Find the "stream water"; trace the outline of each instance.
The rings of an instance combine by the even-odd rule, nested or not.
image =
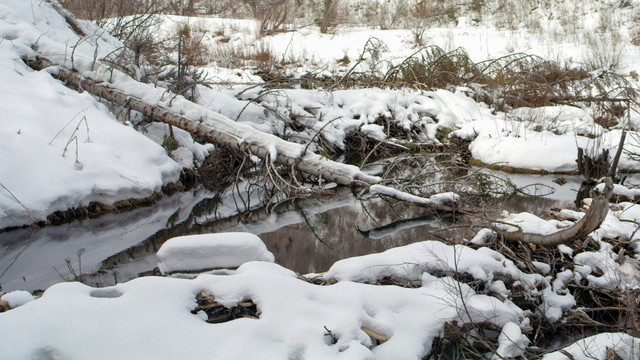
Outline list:
[[[435,216],[425,209],[405,203],[392,203],[378,198],[362,200],[357,198],[347,189],[338,189],[336,195],[286,201],[268,209],[262,208],[238,215],[238,200],[233,192],[213,193],[202,188],[166,197],[152,206],[62,225],[42,228],[26,228],[0,233],[0,283],[3,291],[45,289],[54,283],[77,279],[94,286],[109,286],[153,271],[157,264],[156,252],[167,239],[180,235],[218,232],[243,231],[259,235],[276,258],[277,263],[301,273],[326,271],[332,263],[342,258],[383,251],[389,248],[423,240],[434,239],[471,237],[476,231],[467,220],[450,216]],[[572,206],[581,181],[579,177],[564,177],[568,182],[562,186],[554,183],[558,176],[509,175],[512,181],[526,192],[545,196],[528,197],[518,196],[493,207],[489,214],[495,216],[503,209],[513,212],[527,211],[536,214],[543,214],[553,207],[567,208]]]

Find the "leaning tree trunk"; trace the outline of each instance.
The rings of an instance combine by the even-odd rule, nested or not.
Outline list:
[[[613,192],[613,183],[610,177],[605,180],[605,187],[603,192],[592,191],[592,196],[593,200],[585,216],[572,226],[554,233],[545,235],[524,232],[520,229],[516,231],[505,231],[494,226],[494,230],[508,240],[525,242],[543,246],[555,246],[561,244],[567,243],[573,240],[583,238],[599,227],[606,217],[609,210],[609,201]]]
[[[516,231],[504,231],[494,226],[494,230],[508,240],[520,241],[545,246],[554,246],[566,243],[586,236],[599,227],[605,219],[609,209],[609,201],[613,193],[613,182],[616,177],[617,168],[623,149],[626,136],[626,130],[623,130],[619,142],[618,147],[611,165],[607,172],[608,158],[608,151],[605,151],[598,161],[600,176],[606,175],[605,186],[602,192],[593,191],[591,195],[593,200],[585,216],[572,226],[552,234],[544,235],[524,232],[520,229]],[[577,162],[582,174],[586,176],[592,175],[585,165],[591,161],[588,157],[583,155],[583,150],[579,148]],[[583,161],[586,159],[590,161]]]

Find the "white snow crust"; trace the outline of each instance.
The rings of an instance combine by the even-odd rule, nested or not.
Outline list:
[[[38,300],[23,290],[1,295],[13,308],[0,316],[0,358],[85,359],[143,358],[236,359],[416,359],[428,354],[434,339],[443,334],[445,324],[489,321],[500,328],[497,353],[505,357],[520,356],[528,341],[526,330],[532,315],[544,316],[551,322],[560,321],[578,305],[566,285],[586,279],[589,286],[621,291],[640,288],[638,272],[640,205],[623,203],[613,206],[602,225],[590,235],[599,248],[592,251],[575,251],[565,244],[558,247],[563,256],[573,259],[574,265],[552,276],[549,264],[533,262],[536,272],[527,273],[503,255],[483,245],[494,233],[482,228],[467,246],[425,240],[383,252],[337,261],[325,274],[307,274],[332,284],[320,287],[276,263],[260,239],[250,234],[213,234],[171,239],[158,252],[162,272],[195,271],[210,267],[238,268],[186,278],[148,276],[99,290],[73,281],[50,286]],[[0,0],[0,228],[38,222],[53,212],[96,202],[110,204],[125,199],[146,197],[177,180],[182,169],[195,167],[214,147],[197,144],[187,132],[173,128],[179,148],[169,153],[161,146],[168,134],[167,125],[155,124],[140,128],[115,116],[106,105],[87,94],[71,90],[50,76],[57,70],[34,71],[22,59],[45,55],[58,63],[158,105],[167,106],[203,119],[247,143],[259,144],[269,149],[272,159],[283,153],[302,156],[307,144],[318,135],[325,143],[341,151],[348,137],[358,133],[402,147],[411,142],[439,144],[443,132],[469,140],[473,158],[487,164],[551,172],[574,172],[578,146],[594,153],[617,150],[622,127],[607,131],[595,122],[592,109],[563,106],[518,109],[500,113],[473,98],[474,92],[467,88],[427,91],[386,89],[314,90],[292,89],[264,93],[261,79],[245,69],[225,69],[212,62],[205,69],[220,86],[198,88],[197,103],[205,108],[193,111],[183,98],[171,99],[163,88],[156,89],[93,62],[123,45],[90,22],[80,23],[88,37],[81,39],[47,1]],[[320,76],[342,74],[349,68],[335,63],[340,58],[357,59],[365,42],[374,36],[382,40],[381,52],[386,66],[393,66],[414,51],[410,31],[341,27],[333,34],[321,34],[311,25],[295,32],[265,36],[263,41],[285,60],[306,59],[302,67],[288,70],[291,75],[305,74],[313,64]],[[125,232],[144,238],[166,227],[173,218],[184,219],[189,207],[176,210],[171,198],[161,211],[148,217],[146,230],[130,224],[106,226],[98,235],[77,226],[50,230],[47,238],[56,239],[60,231],[78,232],[77,238],[62,245],[41,241],[22,247],[12,243],[2,248],[4,259],[27,259],[4,271],[14,279],[28,273],[36,284],[51,284],[51,274],[29,274],[29,266],[40,260],[30,246],[58,253],[50,265],[55,270],[65,265],[63,257],[83,256],[85,271],[97,271],[109,250],[124,250],[133,245],[121,236]],[[588,60],[584,45],[565,40],[559,45],[533,33],[468,25],[471,19],[460,16],[458,28],[428,28],[428,39],[448,50],[463,45],[474,62],[519,51]],[[620,333],[604,333],[583,339],[564,349],[576,359],[604,358],[612,346],[622,358],[637,358],[639,339]],[[260,319],[240,318],[224,324],[206,324],[203,314],[191,314],[201,290],[229,308],[248,298],[257,303]],[[503,221],[516,225],[524,231],[550,235],[585,215],[580,211],[562,210],[567,220],[546,220],[529,213],[509,214]],[[201,22],[225,30],[229,46],[256,45],[256,21],[206,17]],[[426,200],[377,184],[370,191],[424,204],[441,204],[458,199],[455,194],[439,194]],[[542,297],[542,305],[526,312],[510,301],[506,277],[528,295]],[[638,47],[629,45],[617,70],[632,82],[631,71],[638,71]],[[638,150],[640,115],[631,115],[625,148]],[[631,253],[616,253],[606,239],[629,237]],[[395,139],[383,130],[385,122],[392,122],[413,139]],[[624,152],[619,165],[621,170],[640,170],[640,163]],[[486,286],[482,293],[456,280],[463,273]],[[348,176],[380,181],[351,166],[336,166]],[[282,118],[297,122],[304,129],[293,134],[283,125]],[[373,285],[389,278],[416,288]],[[616,186],[615,193],[634,198],[638,190]],[[383,334],[388,340],[378,345],[363,329]],[[561,26],[557,19],[540,19],[550,32]],[[587,17],[585,31],[595,30],[594,13]],[[194,194],[174,199],[180,205],[193,201]],[[167,23],[173,26],[190,18],[172,16]],[[566,359],[566,355],[555,351],[543,359]],[[292,222],[300,216],[286,215],[280,223]],[[138,264],[127,270],[133,274],[145,267]],[[286,136],[295,142],[285,142],[274,135]],[[18,288],[21,280],[13,280],[11,288]]]

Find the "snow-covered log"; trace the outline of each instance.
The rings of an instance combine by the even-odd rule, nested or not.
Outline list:
[[[594,191],[592,194],[593,200],[586,214],[577,222],[572,226],[551,234],[541,234],[524,232],[520,229],[516,231],[506,231],[494,225],[494,230],[508,240],[525,242],[543,246],[554,246],[572,241],[586,236],[599,227],[605,219],[609,209],[609,201],[613,193],[613,183],[611,178],[607,178],[603,192]]]
[[[415,203],[421,206],[441,211],[454,211],[456,207],[457,195],[452,193],[438,194],[428,199],[416,196],[378,184],[382,178],[366,174],[356,166],[336,162],[309,151],[307,146],[290,142],[273,135],[262,132],[252,127],[232,120],[203,106],[187,100],[183,97],[145,83],[139,82],[116,70],[95,64],[96,68],[91,71],[87,65],[84,71],[73,70],[64,65],[65,61],[61,58],[57,63],[47,58],[39,57],[35,59],[25,59],[26,64],[35,69],[48,71],[53,76],[79,91],[88,91],[97,97],[141,113],[156,120],[175,126],[203,139],[255,155],[270,163],[277,163],[317,177],[325,181],[353,187],[363,188],[374,195],[380,194]]]
[[[138,82],[121,73],[115,75],[112,69],[79,73],[42,57],[29,63],[40,65],[35,67],[48,67],[52,75],[81,91],[86,90],[98,97],[139,112],[154,119],[175,126],[214,143],[224,145],[250,153],[268,161],[295,168],[305,173],[314,175],[327,181],[349,186],[362,185],[367,186],[378,183],[381,179],[362,172],[358,167],[333,161],[307,150],[305,146],[289,142],[270,134],[263,133],[251,127],[234,121],[220,114],[185,99],[181,96],[169,93],[152,85]],[[119,81],[109,81],[110,77]]]

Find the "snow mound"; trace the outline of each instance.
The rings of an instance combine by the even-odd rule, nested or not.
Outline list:
[[[373,283],[386,277],[405,280],[414,282],[422,280],[423,273],[428,272],[452,273],[456,272],[468,274],[479,280],[491,282],[500,275],[505,275],[515,280],[523,281],[527,288],[544,279],[539,274],[526,274],[519,270],[513,262],[500,253],[485,247],[476,250],[463,245],[448,245],[438,241],[423,241],[400,247],[393,248],[381,253],[367,255],[345,259],[336,262],[323,276],[327,280]]]
[[[639,339],[627,334],[621,333],[602,333],[582,339],[573,344],[562,349],[565,353],[558,351],[553,352],[546,355],[541,359],[546,360],[566,360],[571,358],[564,354],[570,354],[574,360],[607,359],[613,358],[630,359],[637,359],[638,354],[640,354],[640,343]],[[618,356],[613,356],[614,352]]]
[[[505,231],[514,231],[521,230],[525,233],[529,233],[545,235],[549,235],[559,231],[561,228],[565,228],[574,224],[570,221],[546,220],[527,212],[510,214],[506,211],[502,213],[505,218],[500,220],[504,223],[496,224],[496,227]]]
[[[445,323],[459,323],[489,321],[500,327],[512,322],[519,323],[522,311],[490,296],[477,294],[467,285],[461,284],[468,313],[461,312],[462,304],[452,278],[426,280],[423,288],[407,288],[344,282],[328,286],[314,285],[299,278],[292,272],[275,264],[266,262],[249,262],[227,275],[201,275],[195,279],[144,277],[99,290],[79,283],[60,283],[49,288],[42,297],[25,306],[0,314],[0,346],[4,359],[46,358],[85,359],[89,353],[95,359],[316,359],[418,359],[430,352],[434,338],[442,335]],[[191,311],[197,307],[195,295],[201,292],[212,294],[217,302],[227,307],[236,306],[240,301],[252,300],[257,306],[259,319],[241,318],[224,323],[212,324]],[[372,332],[383,335],[388,339],[380,344],[370,336]]]
[[[34,298],[32,294],[26,291],[13,291],[0,296],[0,300],[5,301],[9,304],[10,308],[16,308],[34,300]]]
[[[157,254],[159,260],[158,267],[163,274],[179,271],[194,271],[217,268],[236,268],[248,261],[264,261],[273,262],[275,259],[272,253],[268,251],[265,245],[258,236],[248,233],[217,233],[176,237],[168,240],[162,245]]]
[[[507,323],[502,329],[498,339],[499,346],[493,359],[506,358],[514,358],[523,355],[526,348],[530,341],[527,337],[523,335],[519,326],[514,323]]]

